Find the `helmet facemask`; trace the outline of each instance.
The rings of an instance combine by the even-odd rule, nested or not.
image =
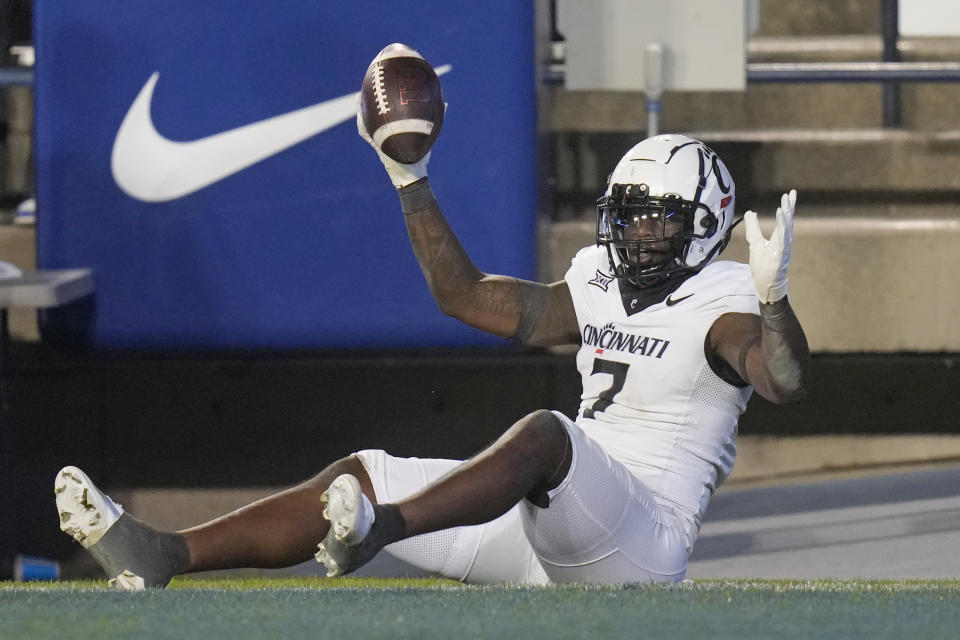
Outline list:
[[[615,277],[625,279],[635,286],[644,289],[657,286],[675,274],[684,272],[690,275],[698,270],[687,265],[687,256],[693,241],[707,239],[717,232],[717,218],[705,204],[688,201],[675,194],[651,196],[647,184],[613,184],[597,202],[598,210],[597,243],[606,247]]]

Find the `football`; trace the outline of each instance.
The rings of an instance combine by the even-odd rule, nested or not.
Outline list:
[[[433,68],[417,51],[403,44],[393,43],[381,50],[368,67],[363,81],[361,93],[361,114],[366,130],[387,156],[400,163],[409,164],[417,162],[427,154],[436,140],[442,126],[445,108],[441,85]]]

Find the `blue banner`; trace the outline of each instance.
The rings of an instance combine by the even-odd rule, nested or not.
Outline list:
[[[34,18],[37,61],[35,78],[39,268],[93,267],[96,291],[91,302],[44,314],[40,324],[45,338],[97,348],[181,350],[449,346],[502,343],[445,317],[436,308],[411,250],[396,195],[374,152],[356,135],[354,98],[370,60],[387,44],[400,41],[418,50],[433,66],[452,65],[441,79],[449,109],[430,164],[431,182],[450,223],[481,270],[533,278],[535,271],[536,153],[533,18],[531,3],[502,0],[467,5],[447,1],[319,3],[311,0],[273,2],[105,0],[75,3],[35,0]]]

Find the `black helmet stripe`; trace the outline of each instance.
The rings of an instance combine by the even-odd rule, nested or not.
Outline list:
[[[731,186],[724,183],[724,181],[720,167],[720,160],[718,155],[714,155],[712,161],[712,170],[722,194],[727,194],[731,191]]]
[[[702,143],[696,141],[692,141],[676,146],[672,149],[668,158],[664,164],[668,164],[673,158],[676,153],[683,148],[687,146],[694,145],[702,145]]]
[[[695,203],[699,203],[706,183],[705,168],[705,160],[702,148],[698,148],[697,150],[699,162],[699,171],[698,186],[693,201]]]

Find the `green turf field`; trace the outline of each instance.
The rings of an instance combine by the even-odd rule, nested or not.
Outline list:
[[[168,589],[129,594],[109,591],[102,582],[0,583],[0,638],[20,640],[31,638],[230,638],[335,638],[342,640],[373,638],[437,638],[463,640],[475,638],[713,638],[960,638],[960,581],[699,581],[693,584],[637,587],[553,586],[549,587],[465,586],[448,581],[348,579],[251,579],[177,580]]]

